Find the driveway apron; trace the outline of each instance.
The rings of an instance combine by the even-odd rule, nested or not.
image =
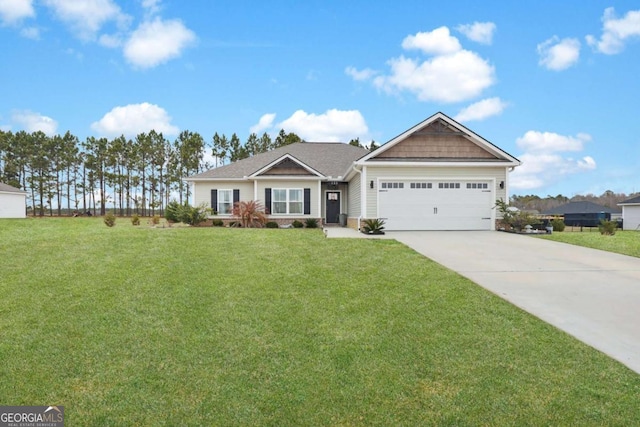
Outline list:
[[[455,271],[517,306],[568,333],[640,373],[640,258],[632,257],[515,234],[485,231],[467,232],[388,232],[387,236],[395,239],[431,259]]]

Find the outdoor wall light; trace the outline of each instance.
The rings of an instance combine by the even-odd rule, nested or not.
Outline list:
[[[373,189],[374,187],[374,182],[372,179],[370,182],[370,188]]]
[[[505,185],[504,181],[501,181],[499,185],[500,189],[504,189],[504,185]]]

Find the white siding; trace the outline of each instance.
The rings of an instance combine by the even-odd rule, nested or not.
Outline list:
[[[246,201],[253,200],[254,193],[253,188],[253,182],[229,181],[197,181],[194,186],[194,200],[193,205],[198,206],[204,203],[207,207],[211,207],[211,189],[240,189],[240,201]]]
[[[348,200],[347,211],[348,217],[352,218],[356,218],[360,216],[361,206],[361,177],[359,173],[349,182],[348,191]]]
[[[259,180],[257,183],[257,198],[263,205],[265,202],[265,188],[310,188],[310,200],[311,214],[306,216],[314,218],[320,218],[324,215],[320,211],[321,208],[318,204],[318,193],[319,186],[317,180],[275,180],[271,181]],[[303,215],[270,215],[271,218],[278,218],[299,217]],[[268,209],[271,207],[264,206]]]
[[[14,193],[9,192],[5,193],[0,193],[0,218],[26,218],[26,195],[23,193]]]
[[[640,205],[629,205],[627,206],[622,206],[623,226],[623,230],[636,230],[640,229]]]
[[[389,166],[384,166],[378,167],[370,164],[366,167],[367,172],[366,181],[374,181],[374,187],[372,190],[367,184],[366,189],[366,202],[365,211],[362,216],[365,218],[374,218],[377,216],[378,204],[378,199],[379,179],[398,178],[398,179],[421,178],[429,178],[433,179],[444,178],[459,178],[472,179],[495,180],[495,187],[494,192],[497,201],[501,198],[506,199],[507,177],[507,168],[499,167],[436,167],[402,166],[395,167]],[[504,189],[500,189],[500,182],[505,182]]]

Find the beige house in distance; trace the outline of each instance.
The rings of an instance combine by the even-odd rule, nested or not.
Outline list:
[[[380,218],[386,220],[386,230],[494,230],[496,220],[495,200],[508,200],[509,171],[521,164],[517,159],[442,113],[437,113],[392,139],[374,151],[339,143],[299,143],[286,146],[185,178],[192,184],[195,204],[207,203],[220,219],[231,218],[231,207],[238,201],[257,200],[265,206],[271,220],[284,224],[315,217],[325,224],[344,224],[358,229],[363,219]]]

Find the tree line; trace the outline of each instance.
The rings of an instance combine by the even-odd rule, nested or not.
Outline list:
[[[540,213],[550,210],[554,208],[571,202],[588,201],[617,210],[621,210],[617,204],[634,196],[633,194],[627,195],[624,193],[615,193],[609,189],[600,195],[589,194],[583,195],[577,195],[570,197],[559,194],[555,196],[549,195],[545,197],[541,197],[537,195],[514,195],[510,197],[510,204],[522,210],[538,211]]]
[[[63,135],[48,136],[41,131],[29,133],[25,131],[0,131],[0,181],[23,190],[28,194],[30,214],[36,216],[69,214],[75,212],[105,215],[108,204],[120,216],[135,214],[146,216],[161,214],[173,197],[181,203],[189,203],[190,191],[183,178],[219,166],[296,142],[305,142],[295,134],[281,130],[274,140],[266,132],[260,137],[253,132],[243,144],[235,133],[230,137],[216,133],[209,143],[197,132],[183,131],[172,141],[154,130],[139,134],[134,138],[118,137],[113,139],[88,137],[83,141],[68,131]],[[213,164],[205,160],[206,153],[211,153]]]

